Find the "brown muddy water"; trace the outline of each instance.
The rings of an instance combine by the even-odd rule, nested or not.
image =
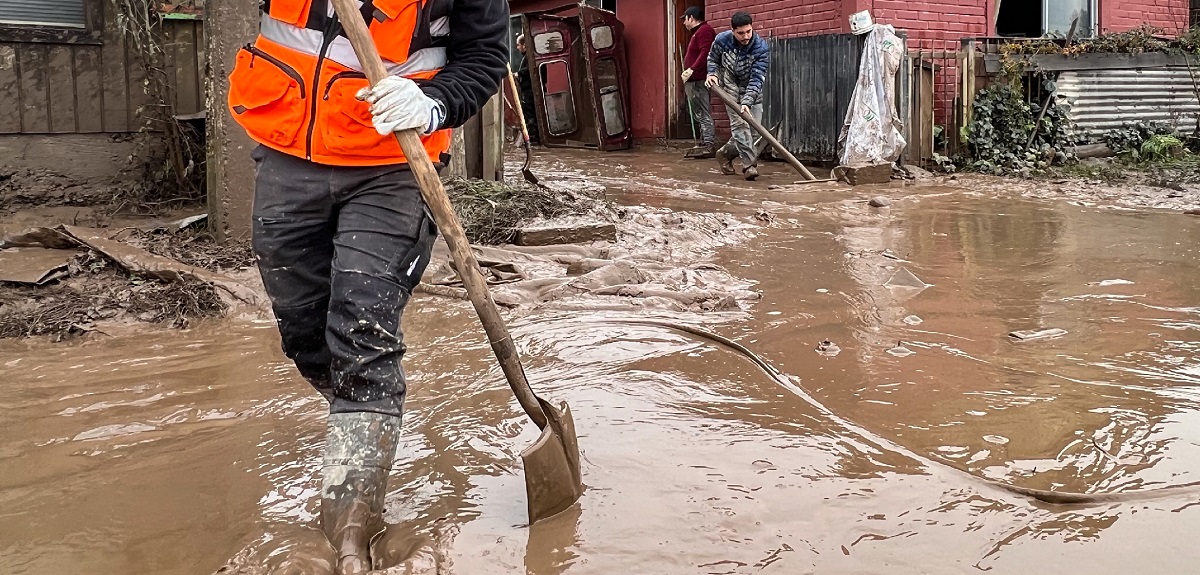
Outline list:
[[[546,397],[570,402],[579,429],[587,491],[578,508],[532,528],[526,527],[519,452],[537,436],[504,385],[467,303],[419,296],[405,318],[411,386],[400,463],[392,476],[387,517],[427,543],[420,561],[442,573],[610,574],[873,573],[1074,573],[1183,572],[1200,560],[1200,490],[1091,506],[1052,506],[992,488],[970,475],[1036,488],[1086,492],[1136,491],[1200,480],[1200,221],[1170,214],[1117,212],[982,196],[946,188],[819,189],[803,195],[677,179],[668,171],[635,183],[603,180],[620,165],[574,174],[611,185],[620,201],[750,216],[764,203],[778,219],[744,244],[721,250],[713,262],[756,282],[764,297],[745,312],[659,316],[711,329],[750,347],[840,417],[893,442],[893,448],[863,440],[736,354],[667,329],[604,323],[605,318],[646,317],[645,312],[531,312],[510,319],[532,381]],[[317,475],[323,439],[324,406],[281,356],[272,323],[241,321],[62,345],[22,342],[0,343],[5,392],[0,406],[0,574],[210,574],[235,557],[245,572],[278,572],[297,551],[316,548]],[[884,286],[903,267],[930,285],[924,289]],[[1057,339],[1018,342],[1009,331],[1066,329]],[[869,209],[862,193],[890,195],[891,208]],[[834,341],[840,353],[817,353],[822,340]]]

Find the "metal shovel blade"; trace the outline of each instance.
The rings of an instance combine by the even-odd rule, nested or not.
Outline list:
[[[521,170],[524,179],[529,183],[536,186],[540,186],[539,180],[537,178],[531,171],[529,167],[530,166],[532,153],[531,150],[531,145],[527,135],[523,133],[524,141],[525,160]]]
[[[583,493],[578,442],[574,422],[568,405],[564,402],[559,410],[543,399],[537,398],[548,420],[538,439],[522,452],[526,482],[529,521],[531,525],[569,509]]]

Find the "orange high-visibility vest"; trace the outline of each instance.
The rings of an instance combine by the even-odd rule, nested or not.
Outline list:
[[[368,103],[356,99],[357,92],[369,84],[346,36],[330,34],[333,4],[329,3],[328,14],[312,14],[312,0],[271,0],[262,14],[260,33],[254,42],[240,49],[230,79],[228,103],[232,116],[254,140],[273,149],[322,164],[348,166],[369,166],[405,163],[405,157],[394,135],[380,136],[373,125]],[[363,13],[380,54],[391,74],[416,79],[432,79],[447,61],[445,42],[434,41],[434,31],[439,29],[444,40],[448,19],[444,16],[431,21],[429,10],[435,0],[368,0],[363,3]],[[427,154],[436,162],[450,149],[451,131],[446,128],[422,137]]]

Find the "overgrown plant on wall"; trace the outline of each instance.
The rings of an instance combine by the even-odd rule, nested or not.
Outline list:
[[[148,121],[142,132],[160,132],[166,141],[165,158],[162,162],[148,166],[145,177],[136,190],[131,190],[128,197],[121,199],[126,207],[152,210],[158,207],[201,200],[203,196],[205,150],[195,129],[175,117],[175,92],[169,76],[175,73],[167,64],[160,3],[152,0],[112,0],[116,9],[116,25],[134,52],[145,77],[143,88],[151,101],[138,109],[138,116]],[[146,137],[144,145],[153,145],[154,139]],[[162,157],[156,153],[148,157]]]
[[[1066,163],[1072,159],[1071,151],[1073,144],[1064,108],[1052,97],[1040,124],[1037,119],[1041,109],[1027,102],[1018,88],[1020,81],[1010,81],[996,84],[979,92],[975,98],[971,123],[962,129],[962,138],[968,145],[971,158],[964,163],[967,169],[991,174],[1028,176],[1042,172],[1054,165]]]

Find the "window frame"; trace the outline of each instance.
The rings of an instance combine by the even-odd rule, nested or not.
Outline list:
[[[48,25],[0,23],[0,42],[23,43],[102,45],[103,19],[103,0],[82,0],[85,18],[85,26],[81,28]]]

